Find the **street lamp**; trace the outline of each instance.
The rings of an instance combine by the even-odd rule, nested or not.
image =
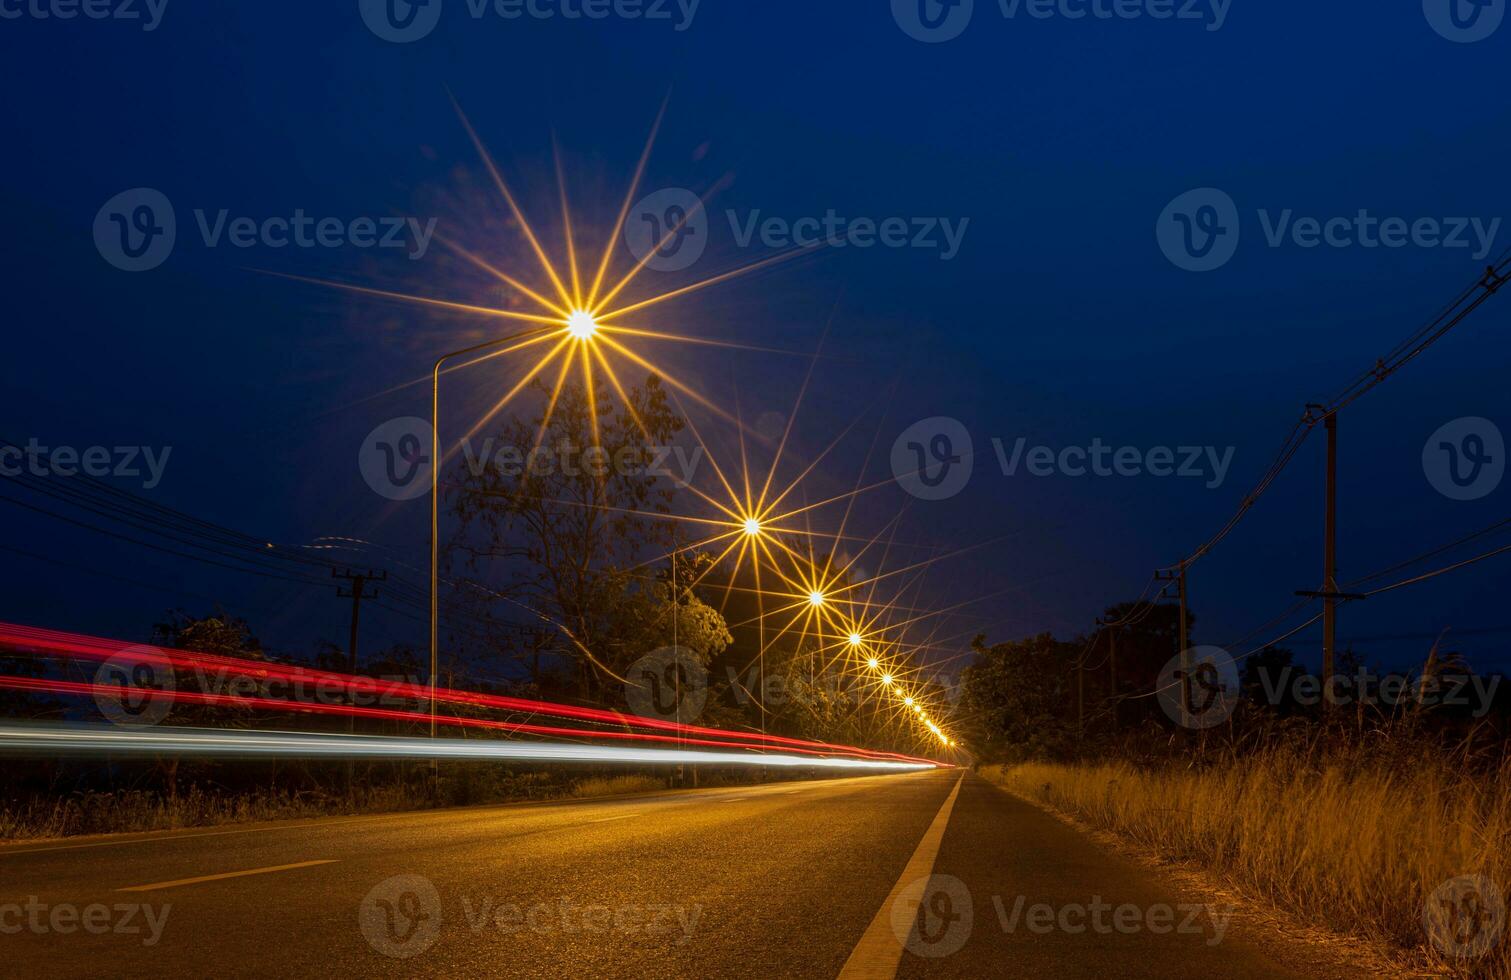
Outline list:
[[[591,339],[598,332],[598,325],[592,314],[583,310],[578,310],[571,313],[567,319],[566,324],[568,333],[575,339],[581,341]]]
[[[431,434],[430,543],[430,735],[433,740],[436,736],[437,681],[438,673],[438,520],[441,444],[438,425],[439,401],[439,381],[443,364],[454,358],[508,344],[526,341],[561,330],[561,326],[554,324],[534,328],[443,354],[435,363],[432,375]],[[586,325],[591,328],[585,336],[591,336],[597,329],[596,321],[588,314],[580,313],[567,320],[567,330],[575,335]]]

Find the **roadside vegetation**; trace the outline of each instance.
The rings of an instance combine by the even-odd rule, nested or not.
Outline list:
[[[1231,715],[1207,730],[1185,730],[1148,695],[1173,649],[1173,610],[1149,616],[1146,634],[1120,636],[1116,676],[1100,643],[1060,643],[1047,636],[989,647],[978,640],[978,661],[964,672],[964,704],[977,720],[982,774],[1012,793],[1092,828],[1111,833],[1141,853],[1202,870],[1240,894],[1332,932],[1368,939],[1429,974],[1511,979],[1511,942],[1503,901],[1511,885],[1511,765],[1505,700],[1472,706],[1444,706],[1422,696],[1430,679],[1468,673],[1463,661],[1431,649],[1396,703],[1299,704],[1263,673],[1293,667],[1289,651],[1267,649],[1244,662]],[[1078,706],[1074,669],[1077,658],[1100,674],[1085,678]],[[1468,879],[1474,887],[1456,890],[1451,883]],[[1348,670],[1363,660],[1350,652]]]
[[[191,784],[187,790],[169,797],[156,789],[89,790],[0,801],[0,841],[23,841],[95,834],[158,831],[262,821],[412,811],[452,806],[599,797],[665,790],[668,780],[649,774],[608,775],[541,771],[516,773],[481,765],[445,766],[439,787],[435,786],[427,768],[383,776],[367,775],[350,790],[313,788],[301,790],[273,788],[218,789]],[[340,776],[333,772],[331,782],[339,786]]]

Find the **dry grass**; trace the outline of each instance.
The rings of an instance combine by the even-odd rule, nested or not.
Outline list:
[[[17,800],[0,800],[0,841],[38,840],[93,834],[143,832],[272,820],[399,812],[446,806],[616,795],[665,789],[665,780],[644,775],[587,776],[571,782],[546,773],[527,773],[501,778],[449,780],[439,798],[423,783],[398,782],[358,788],[352,793],[251,791],[240,793],[210,793],[194,787],[170,799],[158,793],[142,791],[92,792]]]
[[[608,777],[590,777],[582,780],[575,784],[570,794],[573,798],[619,795],[658,791],[666,788],[665,780],[642,775],[617,775]]]
[[[1358,935],[1424,956],[1438,969],[1460,976],[1511,978],[1511,941],[1504,933],[1486,956],[1464,959],[1444,956],[1432,946],[1423,923],[1424,906],[1435,889],[1458,875],[1483,875],[1504,890],[1511,889],[1511,767],[1471,776],[1432,758],[1383,760],[1354,751],[1327,754],[1278,749],[1204,768],[1142,768],[1123,762],[1073,765],[1035,764],[987,768],[984,774],[1016,793],[1062,811],[1170,859],[1192,861],[1210,869],[1247,894],[1341,933]]]

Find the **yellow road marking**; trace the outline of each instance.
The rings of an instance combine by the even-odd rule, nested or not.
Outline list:
[[[279,872],[335,863],[335,860],[315,860],[304,862],[203,876],[129,887],[117,889],[121,892],[146,892],[208,882]]]
[[[902,958],[903,948],[892,928],[892,909],[906,888],[918,879],[931,875],[948,821],[963,781],[963,775],[958,780],[919,843],[900,877],[876,914],[839,974],[840,980],[875,980],[895,977]]]

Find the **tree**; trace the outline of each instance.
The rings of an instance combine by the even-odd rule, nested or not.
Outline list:
[[[983,635],[972,641],[977,660],[962,671],[962,714],[970,720],[969,744],[985,759],[1064,758],[1073,754],[1076,743],[1074,680],[1071,673],[1080,645],[1057,641],[1047,632],[1030,638],[987,646]]]
[[[256,661],[265,659],[261,644],[245,621],[217,609],[214,614],[201,618],[190,617],[179,609],[171,612],[167,620],[154,624],[153,635],[158,645],[194,652]],[[195,727],[237,727],[246,725],[251,716],[249,710],[208,705],[173,704],[163,721],[172,725]],[[173,680],[174,690],[216,694],[247,694],[248,681],[225,672],[197,669],[191,670],[175,669]],[[169,799],[176,798],[180,761],[177,755],[159,760]]]
[[[574,666],[579,696],[601,701],[606,684],[623,677],[625,667],[657,646],[671,642],[674,621],[678,642],[711,656],[730,642],[721,617],[689,591],[677,598],[662,569],[675,549],[670,515],[675,486],[654,465],[686,423],[672,408],[662,382],[653,375],[618,399],[597,381],[591,393],[583,383],[564,384],[557,396],[538,383],[535,390],[547,403],[530,423],[513,418],[475,454],[468,452],[453,471],[450,507],[458,525],[448,547],[448,562],[466,576],[459,591],[489,615],[518,619],[520,607],[549,620],[560,632],[553,652]]]

